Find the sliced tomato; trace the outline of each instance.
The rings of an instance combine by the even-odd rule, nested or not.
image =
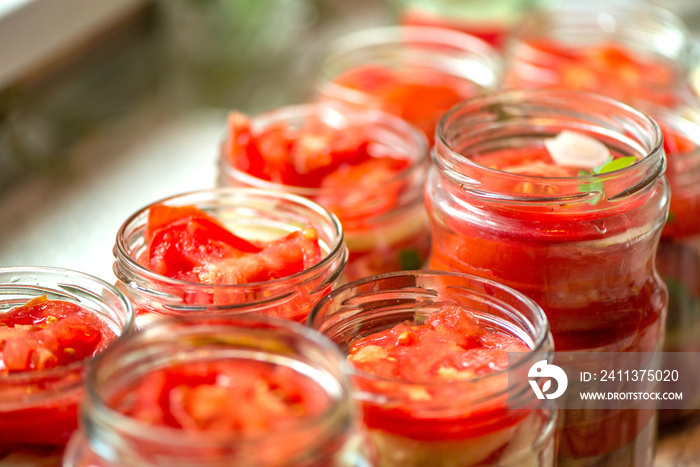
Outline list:
[[[288,276],[303,271],[323,259],[317,232],[312,228],[293,232],[280,239],[267,243],[255,244],[239,237],[226,229],[213,218],[191,205],[176,209],[155,207],[155,219],[161,222],[152,237],[144,263],[150,269],[159,274],[186,281],[211,284],[238,284],[265,281]]]
[[[185,363],[148,373],[136,385],[124,394],[119,394],[109,402],[113,408],[131,417],[153,425],[163,425],[190,431],[226,431],[249,435],[267,431],[321,412],[329,406],[331,400],[322,387],[307,377],[288,368],[257,361],[240,360]]]
[[[391,210],[397,204],[397,200],[405,186],[405,181],[395,180],[400,174],[410,166],[410,162],[404,159],[396,159],[388,157],[374,157],[364,162],[356,165],[344,165],[325,177],[321,186],[329,191],[330,195],[322,195],[316,200],[338,216],[341,221],[356,221],[360,218],[366,218],[369,214],[373,215]],[[378,187],[382,187],[380,191],[376,191]]]
[[[289,234],[264,246],[260,252],[251,254],[231,255],[202,265],[194,270],[197,276],[198,282],[214,284],[237,284],[266,281],[289,276],[300,272],[318,263],[322,258],[322,253],[318,240],[318,235],[314,228],[309,228],[302,231],[296,231]]]
[[[232,166],[242,171],[261,178],[264,174],[265,162],[258,149],[257,144],[252,132],[250,119],[245,115],[239,112],[231,112],[228,118],[228,137],[224,144],[223,150]]]
[[[381,377],[401,381],[408,384],[388,384],[384,381],[358,377],[356,383],[360,389],[385,396],[393,402],[387,405],[368,403],[363,406],[365,422],[370,427],[420,440],[459,439],[486,435],[512,425],[524,415],[508,412],[505,396],[500,400],[490,399],[488,403],[474,405],[473,401],[478,399],[477,391],[493,394],[503,390],[508,385],[506,376],[466,388],[458,382],[472,380],[481,375],[507,369],[509,351],[529,351],[526,344],[515,336],[486,326],[458,305],[447,305],[435,312],[422,324],[408,322],[398,324],[389,329],[364,336],[351,343],[348,360],[354,367]],[[454,401],[454,411],[442,410],[436,415],[435,407],[443,405],[445,401]]]
[[[74,303],[56,300],[43,299],[33,300],[23,306],[17,307],[0,316],[0,374],[5,373],[41,370],[61,366],[90,357],[100,350],[106,341],[115,337],[114,333],[102,322],[90,312]]]
[[[216,220],[194,206],[172,207],[157,205],[151,208],[148,225],[145,231],[151,233],[148,248],[147,266],[153,271],[166,276],[191,281],[190,271],[194,268],[225,257],[246,253],[260,252],[260,247],[230,232]],[[152,217],[155,225],[149,224]]]

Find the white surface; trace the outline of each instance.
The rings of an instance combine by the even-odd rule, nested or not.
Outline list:
[[[116,20],[132,11],[146,0],[9,0],[0,0],[0,89],[8,84],[75,47]]]
[[[149,109],[115,127],[89,138],[72,153],[60,175],[39,178],[23,184],[0,198],[0,266],[38,265],[53,266],[83,271],[111,282],[115,280],[112,270],[112,253],[117,231],[125,219],[139,209],[161,198],[187,191],[212,187],[215,183],[218,145],[225,130],[225,112],[204,110],[190,115],[170,115],[164,111]]]

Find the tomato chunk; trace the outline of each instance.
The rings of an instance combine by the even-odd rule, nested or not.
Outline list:
[[[42,370],[63,366],[93,356],[105,347],[106,343],[116,338],[114,332],[91,312],[74,303],[57,300],[47,300],[45,296],[34,299],[22,306],[16,307],[0,316],[0,375],[21,372]]]
[[[322,255],[316,230],[310,227],[302,231],[296,231],[274,241],[254,243],[238,236],[229,231],[214,218],[193,206],[187,206],[175,208],[157,205],[151,208],[147,230],[147,253],[141,260],[142,264],[158,274],[186,281],[209,284],[227,284],[231,285],[265,281],[284,277],[303,271],[321,261]]]
[[[269,363],[249,360],[222,360],[178,364],[149,373],[125,394],[118,395],[109,403],[118,411],[148,424],[166,426],[189,431],[203,431],[234,432],[246,436],[265,434],[295,422],[321,413],[331,405],[331,399],[319,384],[290,368]]]
[[[404,323],[387,330],[375,333],[352,342],[348,359],[355,367],[377,375],[391,377],[413,382],[423,382],[450,381],[471,378],[507,368],[507,352],[527,352],[528,348],[522,340],[500,331],[483,327],[465,310],[457,306],[446,305],[440,310],[434,313],[422,324]]]

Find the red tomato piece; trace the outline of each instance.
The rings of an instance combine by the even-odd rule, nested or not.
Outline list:
[[[464,78],[446,73],[422,68],[393,69],[377,66],[362,66],[347,71],[335,80],[337,84],[366,94],[367,105],[381,109],[404,119],[422,130],[431,142],[438,120],[451,107],[461,101],[474,96],[478,87]]]
[[[357,368],[382,376],[392,377],[414,382],[430,382],[459,380],[468,374],[472,377],[507,368],[507,352],[527,352],[528,348],[522,340],[494,329],[489,329],[479,324],[474,317],[465,310],[457,306],[446,306],[434,313],[421,326],[409,323],[399,324],[390,329],[364,337],[353,342],[350,349],[348,359]]]
[[[330,406],[330,397],[319,384],[292,369],[263,362],[242,360],[187,363],[149,373],[125,394],[116,396],[110,403],[113,408],[131,417],[152,425],[162,425],[190,431],[211,431],[239,433],[243,436],[253,436],[267,433],[320,413]]]
[[[87,310],[74,303],[56,300],[48,300],[44,297],[38,297],[25,304],[0,315],[0,375],[9,373],[40,370],[61,366],[93,356],[105,346],[107,341],[112,340],[115,336],[108,326]]]
[[[237,284],[266,281],[288,276],[305,270],[321,261],[322,255],[317,232],[312,228],[293,232],[280,239],[268,243],[254,244],[233,234],[211,217],[194,207],[171,208],[154,206],[154,219],[168,222],[156,229],[148,245],[147,257],[142,262],[156,273],[186,281],[211,284]],[[147,231],[154,231],[149,224]]]

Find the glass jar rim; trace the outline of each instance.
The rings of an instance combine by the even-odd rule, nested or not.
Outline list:
[[[124,324],[112,345],[133,331],[135,315],[132,304],[119,289],[99,278],[79,271],[63,268],[44,266],[13,266],[0,268],[0,280],[7,275],[14,277],[35,274],[63,276],[78,281],[83,281],[94,284],[110,292],[123,308],[125,317]],[[33,290],[57,296],[60,301],[70,298],[73,303],[81,304],[81,298],[77,293],[96,299],[100,298],[95,293],[76,284],[64,283],[56,284],[61,290],[42,284],[26,284],[19,280],[13,280],[8,283],[0,282],[0,302],[4,291],[28,291]],[[61,366],[48,369],[9,374],[2,377],[3,381],[13,383],[40,378],[57,378],[67,373],[73,372],[89,365],[106,350],[102,350],[99,354]],[[80,386],[83,381],[77,381],[73,386]],[[91,311],[90,307],[86,308]]]
[[[128,339],[122,340],[97,357],[94,363],[89,369],[86,379],[87,406],[91,414],[95,414],[101,424],[106,422],[109,426],[118,426],[121,431],[157,442],[166,439],[181,446],[205,444],[215,444],[234,439],[254,443],[267,435],[264,434],[242,438],[236,434],[224,431],[218,432],[204,431],[197,433],[203,436],[193,439],[190,432],[171,427],[149,424],[128,416],[109,406],[98,389],[98,376],[102,366],[117,353],[116,362],[120,362],[131,352],[138,351],[137,357],[128,360],[130,364],[149,359],[152,355],[147,349],[154,350],[147,344],[154,339],[158,342],[178,342],[180,338],[200,332],[214,334],[222,330],[233,329],[240,332],[247,329],[262,330],[269,330],[272,336],[276,330],[282,330],[286,336],[298,336],[315,346],[323,352],[317,355],[336,356],[338,363],[338,375],[325,375],[336,377],[340,399],[332,399],[328,409],[312,417],[294,422],[288,430],[302,430],[324,421],[330,421],[343,415],[346,410],[351,411],[353,407],[340,405],[334,403],[351,393],[348,365],[339,350],[330,339],[308,327],[293,321],[272,316],[247,314],[223,316],[214,314],[207,315],[185,316],[176,320],[161,321],[154,325],[131,335]],[[195,358],[193,362],[202,361]],[[146,351],[140,350],[146,346]]]
[[[267,126],[282,122],[288,122],[295,119],[307,119],[314,116],[342,118],[351,125],[359,125],[365,122],[371,123],[385,122],[403,138],[411,141],[410,146],[414,148],[411,152],[410,157],[411,164],[405,169],[383,182],[392,183],[409,179],[421,171],[427,170],[430,161],[428,155],[428,142],[423,132],[406,121],[398,117],[383,111],[374,109],[360,109],[336,103],[326,102],[315,102],[288,106],[268,111],[253,117],[251,123],[253,129],[263,128]],[[328,188],[318,188],[288,185],[267,180],[251,175],[234,167],[229,162],[223,150],[229,137],[225,137],[221,145],[221,156],[219,160],[220,170],[226,175],[240,180],[248,185],[261,189],[285,192],[305,197],[314,197],[324,195],[339,195],[340,193],[332,187]]]
[[[532,348],[523,356],[515,361],[513,366],[468,379],[446,382],[421,382],[407,381],[400,379],[380,376],[349,366],[352,375],[361,377],[368,380],[381,381],[426,387],[442,387],[448,385],[463,385],[467,386],[501,377],[511,371],[521,367],[527,363],[528,356],[535,353],[547,353],[550,358],[553,351],[553,343],[549,323],[543,310],[536,302],[520,292],[500,282],[480,276],[453,271],[431,270],[411,270],[392,272],[368,277],[344,284],[330,292],[319,301],[310,312],[307,321],[307,325],[314,327],[314,321],[324,306],[336,299],[351,288],[394,278],[409,277],[441,277],[459,279],[480,283],[505,293],[511,296],[533,311],[534,321],[515,310],[510,311],[517,313],[518,317],[523,318],[535,327],[538,333],[532,344]]]
[[[259,287],[265,284],[281,284],[301,278],[312,275],[323,269],[345,250],[344,235],[342,227],[336,216],[316,203],[299,195],[277,191],[270,191],[257,188],[227,187],[217,187],[213,188],[186,192],[159,199],[138,210],[126,219],[118,230],[114,251],[114,256],[118,262],[123,262],[140,276],[176,287],[193,287],[200,286],[218,290],[234,288],[244,288]],[[307,269],[288,276],[267,281],[236,284],[205,284],[172,278],[157,273],[141,265],[130,253],[126,244],[126,240],[129,229],[140,217],[148,213],[151,206],[192,198],[197,199],[213,199],[217,196],[237,196],[255,197],[259,199],[276,199],[286,201],[311,210],[325,218],[329,223],[336,235],[334,244],[330,245],[327,253],[322,260]],[[335,275],[340,276],[343,271],[338,271]],[[270,297],[271,301],[280,297]],[[231,308],[230,303],[226,308]]]
[[[436,132],[436,142],[431,155],[434,163],[442,173],[465,188],[473,185],[475,181],[464,177],[455,167],[460,166],[475,170],[482,174],[506,176],[510,179],[525,182],[540,183],[544,182],[590,184],[639,172],[646,174],[640,182],[609,198],[611,200],[625,197],[651,184],[663,176],[666,166],[666,161],[663,145],[663,135],[657,123],[646,113],[615,99],[589,92],[564,89],[503,89],[479,95],[455,105],[440,119]],[[553,177],[507,172],[476,163],[466,156],[454,150],[447,136],[447,129],[452,120],[458,120],[460,114],[474,116],[481,112],[487,111],[497,114],[498,119],[484,120],[488,124],[521,116],[516,113],[509,114],[509,110],[518,112],[518,106],[546,103],[547,107],[541,107],[549,112],[564,112],[572,102],[577,102],[604,107],[610,112],[616,111],[646,125],[650,135],[649,146],[645,147],[628,136],[622,138],[622,134],[612,134],[636,147],[642,157],[626,167],[604,173],[594,173],[567,177],[559,176]],[[569,195],[565,198],[570,202],[579,201],[587,201],[591,198],[590,193],[580,193],[576,195]],[[542,197],[529,197],[529,201],[546,202],[563,199],[555,195]],[[475,125],[460,133],[460,137],[475,131]],[[501,111],[506,116],[501,117]]]

